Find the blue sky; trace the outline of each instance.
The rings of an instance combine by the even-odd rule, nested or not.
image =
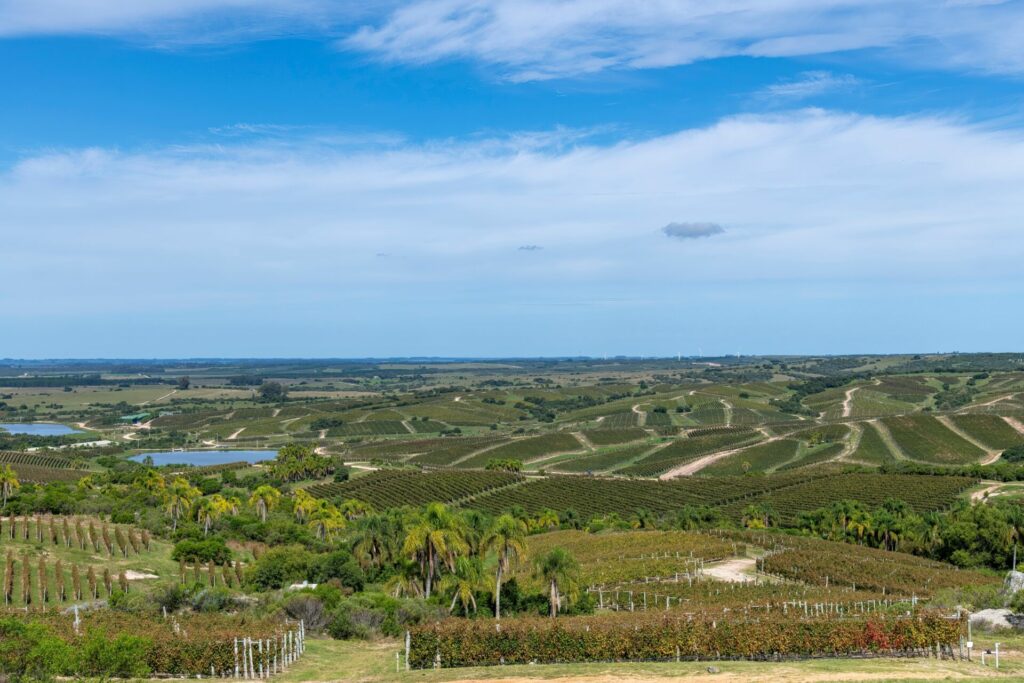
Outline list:
[[[1020,350],[1024,186],[1024,4],[1020,2],[781,0],[775,2],[442,0],[373,3],[265,0],[155,0],[129,7],[104,0],[0,0],[0,273],[0,357],[315,356],[804,353]]]

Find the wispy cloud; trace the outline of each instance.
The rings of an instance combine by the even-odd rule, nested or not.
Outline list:
[[[489,66],[506,79],[531,80],[577,76],[612,69],[644,69],[664,67],[729,56],[791,57],[870,49],[902,62],[977,71],[1018,74],[1024,71],[1024,6],[1019,2],[900,0],[881,2],[858,0],[787,0],[780,2],[733,0],[725,4],[694,0],[637,1],[621,0],[401,0],[365,3],[348,0],[154,0],[126,3],[109,0],[0,0],[0,36],[51,34],[113,35],[158,46],[197,43],[228,43],[282,36],[319,37],[386,61],[418,65],[446,60],[466,60]]]
[[[911,280],[938,291],[948,284],[1022,289],[1017,256],[1023,247],[1019,217],[1024,214],[1024,136],[935,118],[879,118],[814,110],[724,119],[713,125],[642,140],[538,149],[482,140],[441,140],[423,144],[329,148],[298,137],[289,143],[256,141],[140,150],[84,149],[27,157],[0,175],[1,270],[12,281],[33,282],[33,296],[7,302],[4,315],[123,315],[124,307],[153,308],[168,319],[221,320],[223,310],[249,319],[276,302],[309,301],[319,312],[364,306],[361,321],[378,320],[380,312],[415,297],[439,301],[475,296],[492,309],[514,291],[517,301],[557,289],[564,298],[672,298],[714,281],[760,293],[772,282],[778,296],[801,296],[803,291],[847,291],[851,282],[896,290]],[[720,227],[743,225],[743,240],[709,239],[696,251],[665,248],[665,240],[720,234]],[[666,216],[713,217],[716,223],[678,222],[655,234]],[[519,247],[545,246],[545,259],[523,258]],[[145,282],[175,282],[174,288],[137,288]],[[40,279],[37,265],[51,263],[54,276]]]
[[[709,222],[673,222],[664,226],[661,230],[667,237],[680,240],[687,240],[710,237],[711,236],[724,233],[725,229],[720,224]]]
[[[523,245],[518,247],[518,250],[521,251],[533,252],[542,250],[543,247],[536,245],[531,244],[529,245]]]
[[[762,98],[785,100],[789,101],[807,99],[831,93],[853,90],[863,84],[862,80],[850,74],[834,74],[828,71],[815,70],[801,73],[798,78],[784,81],[768,86],[758,93]]]

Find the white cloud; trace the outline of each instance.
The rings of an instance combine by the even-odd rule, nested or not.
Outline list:
[[[507,78],[525,80],[574,76],[612,69],[643,69],[677,65],[726,56],[792,57],[877,48],[894,58],[931,68],[941,66],[979,71],[1018,74],[1024,71],[1024,7],[1018,2],[936,2],[932,0],[729,0],[718,2],[690,0],[414,0],[361,3],[350,0],[153,0],[125,3],[108,0],[0,0],[0,36],[83,33],[120,36],[160,44],[241,41],[283,35],[317,35],[337,40],[343,48],[366,53],[386,61],[419,64],[459,58],[490,66]]]
[[[847,91],[859,86],[864,82],[850,74],[836,74],[826,71],[815,70],[801,73],[797,79],[783,81],[769,86],[762,90],[759,95],[766,98],[792,101],[815,97],[838,91]]]
[[[811,111],[729,119],[709,127],[606,146],[537,146],[537,136],[466,142],[441,141],[419,146],[331,147],[302,140],[133,152],[91,149],[33,156],[0,174],[0,269],[10,281],[31,283],[32,296],[9,302],[4,313],[42,310],[55,314],[153,307],[171,317],[213,310],[252,311],[291,301],[314,302],[328,310],[373,303],[384,308],[417,296],[443,302],[469,296],[507,303],[510,296],[529,301],[555,290],[565,299],[666,299],[717,282],[758,294],[770,282],[787,291],[783,296],[879,287],[897,290],[911,282],[932,291],[969,282],[978,287],[1020,287],[1021,216],[1024,212],[1024,136],[930,118],[889,119]],[[714,238],[674,245],[651,228],[688,216],[712,217],[730,229]],[[532,259],[520,258],[521,245],[545,245]],[[39,263],[47,264],[47,277],[39,278]]]
[[[1024,8],[1018,3],[944,3],[927,0],[730,0],[710,3],[702,0],[561,0],[418,0],[396,9],[385,21],[370,24],[342,44],[397,62],[426,63],[447,59],[469,59],[499,68],[513,79],[526,80],[578,75],[614,68],[638,69],[678,65],[712,58],[737,55],[791,57],[879,47],[901,58],[986,71],[1018,73],[1024,69]]]

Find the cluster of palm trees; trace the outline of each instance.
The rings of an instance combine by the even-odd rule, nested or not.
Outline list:
[[[218,493],[203,497],[202,492],[183,477],[177,477],[169,481],[154,470],[149,470],[135,481],[134,486],[162,502],[165,510],[172,520],[172,530],[177,530],[180,520],[193,518],[203,527],[204,535],[208,535],[215,522],[226,515],[238,515],[242,508],[241,500],[233,496],[224,496]],[[275,487],[263,485],[255,489],[247,502],[254,509],[261,521],[266,522],[269,514],[280,502],[282,495]]]
[[[528,534],[532,528],[546,529],[558,526],[558,516],[554,514],[524,519],[514,514],[503,514],[492,518],[476,510],[456,511],[440,503],[431,503],[418,510],[390,510],[380,513],[371,510],[354,521],[348,538],[357,557],[365,566],[393,572],[388,585],[393,594],[428,598],[438,593],[451,597],[449,611],[454,612],[459,606],[466,615],[477,612],[479,593],[493,591],[495,619],[500,619],[502,588],[520,562],[526,559]],[[562,603],[575,601],[579,590],[579,567],[569,553],[560,548],[534,560],[534,577],[543,584],[551,602],[551,615],[556,616]]]

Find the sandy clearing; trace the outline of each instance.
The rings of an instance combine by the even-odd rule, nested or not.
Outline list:
[[[750,581],[754,578],[752,575],[756,567],[756,560],[752,558],[741,557],[728,560],[723,562],[704,566],[703,575],[720,581],[741,583]]]
[[[462,398],[462,396],[460,395],[454,397],[453,402],[461,402]]]
[[[160,577],[155,574],[131,570],[126,570],[125,573],[126,578],[130,581],[141,580],[157,579]]]

